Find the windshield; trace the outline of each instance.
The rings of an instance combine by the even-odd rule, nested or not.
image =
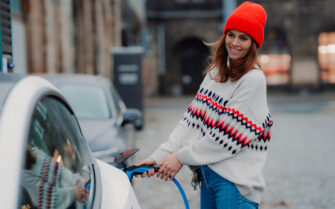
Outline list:
[[[99,87],[92,86],[74,85],[64,85],[59,88],[64,96],[68,101],[74,110],[75,114],[77,115],[78,119],[110,119],[110,113],[107,99],[103,89]]]

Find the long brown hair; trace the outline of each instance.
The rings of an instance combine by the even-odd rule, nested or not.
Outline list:
[[[212,70],[217,69],[218,71],[216,75],[211,78],[218,82],[226,82],[230,77],[231,81],[238,81],[244,74],[253,69],[257,65],[260,69],[260,64],[258,63],[257,56],[257,45],[255,41],[251,38],[252,41],[251,46],[247,54],[242,58],[238,60],[233,61],[229,58],[229,67],[228,64],[228,53],[225,44],[226,34],[217,41],[211,44],[206,45],[212,46],[212,50],[210,58],[211,60],[209,66],[205,71],[205,74]]]

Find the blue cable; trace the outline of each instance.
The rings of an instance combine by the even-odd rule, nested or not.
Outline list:
[[[125,171],[130,181],[132,179],[133,175],[140,175],[144,173],[149,171],[149,169],[155,169],[155,173],[156,172],[160,169],[159,168],[155,168],[151,166],[144,166],[146,165],[138,167],[136,166],[131,166],[125,169],[122,168],[121,170]],[[179,190],[183,198],[183,199],[185,206],[186,209],[189,209],[189,205],[187,199],[187,198],[183,189],[179,183],[174,177],[172,181],[175,183],[175,184]]]
[[[181,194],[183,198],[185,206],[186,209],[189,209],[189,206],[186,195],[185,194],[183,189],[179,183],[175,178],[173,178],[173,182],[175,183]]]

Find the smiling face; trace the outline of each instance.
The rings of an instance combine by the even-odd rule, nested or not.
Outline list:
[[[225,44],[228,54],[229,58],[231,58],[231,60],[236,60],[244,57],[248,52],[251,46],[252,42],[252,40],[250,36],[245,33],[242,32],[237,30],[231,30],[227,32],[225,40]]]

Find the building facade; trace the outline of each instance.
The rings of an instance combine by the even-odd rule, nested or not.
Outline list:
[[[334,52],[333,48],[335,35],[331,32],[335,30],[334,24],[335,14],[334,12],[335,6],[331,0],[314,1],[310,0],[273,0],[271,1],[256,1],[264,6],[267,11],[268,17],[268,21],[265,30],[266,37],[265,38],[266,44],[262,51],[263,55],[270,55],[263,57],[263,64],[270,65],[274,68],[268,70],[267,74],[271,82],[271,75],[274,84],[287,84],[292,88],[311,88],[318,89],[324,86],[335,84],[334,57]],[[270,64],[272,58],[274,61]]]
[[[119,47],[123,45],[135,45],[139,44],[138,38],[141,33],[141,28],[144,27],[146,21],[144,7],[144,2],[141,0],[35,0],[9,0],[20,7],[19,15],[12,13],[13,19],[17,19],[24,27],[23,32],[25,40],[21,46],[21,50],[26,52],[25,62],[26,66],[23,71],[21,67],[13,70],[16,72],[29,73],[69,73],[100,74],[113,80],[113,61],[110,50],[114,47]],[[19,41],[15,39],[16,44]]]
[[[259,53],[259,60],[266,75],[269,87],[286,90],[303,89],[320,89],[325,86],[331,86],[335,84],[335,32],[335,15],[334,11],[335,7],[332,0],[315,1],[311,0],[254,0],[253,2],[260,3],[267,11],[268,20],[265,29],[265,38],[264,43]],[[172,1],[154,0],[147,0],[147,10],[148,26],[152,37],[151,52],[152,59],[156,60],[152,69],[156,69],[157,81],[156,94],[179,95],[194,93],[201,82],[202,74],[208,63],[206,59],[211,49],[206,43],[211,43],[219,39],[222,34],[226,2],[231,2],[237,6],[245,1],[239,0],[176,0]]]
[[[120,11],[121,0],[115,0],[111,1],[107,0],[96,1],[90,0],[85,1],[63,0],[27,0],[22,1],[23,19],[25,25],[27,48],[27,73],[84,73],[110,75],[110,70],[111,62],[109,54],[109,47],[121,44],[121,16]]]
[[[154,0],[147,2],[147,10],[148,26],[152,36],[151,53],[152,59],[157,60],[156,65],[153,69],[157,69],[157,84],[156,94],[163,95],[173,95],[177,96],[185,94],[190,94],[195,92],[203,77],[202,73],[207,64],[207,57],[211,49],[204,43],[211,43],[215,41],[220,37],[222,29],[222,11],[221,0],[195,0],[191,1],[181,0],[172,1]]]

